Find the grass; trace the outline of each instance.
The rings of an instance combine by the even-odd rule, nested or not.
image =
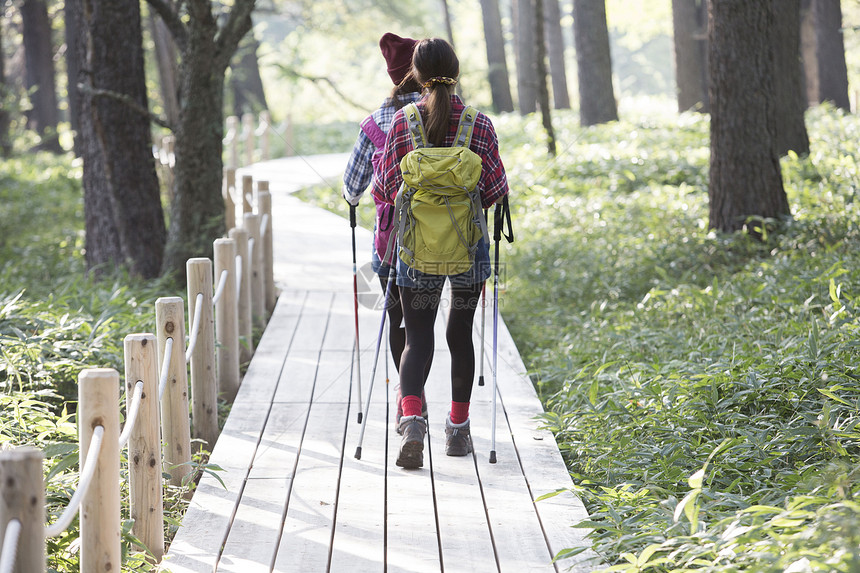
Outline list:
[[[643,118],[582,131],[571,117],[557,117],[566,151],[555,163],[546,160],[536,145],[527,150],[523,143],[541,138],[536,124],[501,121],[499,127],[511,181],[519,241],[508,250],[505,312],[547,409],[545,423],[554,431],[591,518],[585,524],[593,544],[615,571],[853,571],[860,563],[860,506],[855,505],[860,447],[857,353],[860,217],[855,199],[859,184],[857,136],[860,122],[827,109],[811,110],[807,120],[813,147],[809,158],[787,157],[781,165],[795,220],[771,223],[775,229],[763,243],[742,234],[727,236],[707,231],[708,118],[694,115]]]

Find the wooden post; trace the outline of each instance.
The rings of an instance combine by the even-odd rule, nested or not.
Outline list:
[[[251,263],[250,275],[251,283],[250,293],[253,325],[261,329],[265,328],[265,298],[263,268],[263,247],[260,235],[260,218],[258,214],[245,213],[244,218],[244,228],[249,232],[249,249],[253,250],[250,257]],[[253,239],[253,248],[250,247],[251,239]]]
[[[179,297],[160,297],[155,302],[158,355],[159,368],[164,364],[164,357],[167,340],[171,338],[173,342],[165,389],[161,399],[161,414],[163,443],[163,471],[170,474],[170,484],[177,486],[188,485],[183,482],[192,471],[190,465],[191,459],[189,406],[184,319],[184,301]]]
[[[139,413],[128,442],[130,513],[134,521],[132,532],[153,555],[155,562],[160,562],[164,552],[164,526],[162,488],[161,442],[159,429],[157,344],[154,334],[128,334],[124,340],[126,399],[126,424],[128,422],[137,382],[143,382]]]
[[[120,498],[119,481],[120,477],[119,434],[119,373],[111,368],[84,369],[79,375],[79,387],[78,424],[80,460],[86,460],[95,428],[101,425],[104,429],[103,441],[98,457],[94,477],[80,507],[80,571],[92,572],[99,571],[120,571],[121,555]]]
[[[200,324],[197,339],[190,358],[192,418],[192,437],[204,441],[203,447],[211,452],[218,438],[217,384],[216,377],[213,305],[212,262],[207,258],[191,258],[186,263],[189,313],[189,325],[193,325],[196,313],[200,313]],[[200,308],[196,308],[196,298],[201,292],[203,296]]]
[[[242,213],[253,213],[253,208],[252,202],[253,200],[253,178],[249,175],[243,175],[242,182]]]
[[[261,161],[267,161],[270,159],[270,147],[269,132],[271,121],[270,114],[267,110],[263,110],[260,114],[260,124],[261,132],[260,136],[261,152]]]
[[[229,167],[224,167],[224,186],[222,192],[225,208],[225,224],[227,232],[236,226],[236,205],[234,199],[235,194],[236,174],[235,168]]]
[[[265,307],[270,316],[273,311],[276,303],[276,293],[274,281],[273,266],[273,256],[272,205],[271,194],[267,191],[260,191],[258,198],[258,207],[262,226],[262,220],[265,218],[267,222],[265,228],[261,227],[261,234],[263,265],[263,274]]]
[[[259,197],[260,193],[265,192],[269,192],[269,180],[258,180],[256,186],[256,193],[254,196],[254,201],[253,203],[256,207],[256,213],[261,214],[259,210]]]
[[[242,258],[240,282],[237,286],[238,292],[238,326],[240,342],[240,363],[247,363],[251,358],[254,352],[253,343],[251,304],[251,265],[248,255],[248,244],[249,234],[245,229],[237,227],[231,230],[228,236],[236,242],[236,254]]]
[[[46,569],[45,542],[45,502],[43,474],[43,453],[33,447],[19,447],[11,450],[0,452],[0,544],[4,538],[10,520],[17,519],[21,524],[21,529],[18,537],[17,556],[13,570],[16,573],[44,573]],[[15,549],[2,547],[4,553]]]
[[[254,125],[255,119],[253,113],[245,113],[242,117],[244,145],[244,166],[250,166],[254,161],[255,140]]]
[[[218,390],[224,399],[232,403],[238,391],[240,380],[239,353],[238,306],[236,286],[236,240],[222,238],[214,240],[214,281],[217,286],[223,271],[227,272],[226,283],[215,309],[215,320]]]
[[[239,126],[239,119],[235,116],[229,116],[226,120],[227,129],[226,130],[225,143],[227,144],[229,153],[229,166],[235,168],[239,167],[238,156],[238,144],[239,136],[238,132]]]

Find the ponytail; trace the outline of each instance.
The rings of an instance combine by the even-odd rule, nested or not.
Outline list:
[[[411,74],[428,92],[424,121],[425,130],[428,141],[434,146],[444,146],[449,127],[451,108],[450,97],[459,72],[459,61],[451,45],[443,39],[435,38],[418,41],[413,54],[413,68]]]

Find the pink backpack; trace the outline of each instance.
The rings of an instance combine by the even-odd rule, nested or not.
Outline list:
[[[388,264],[393,260],[394,246],[389,249],[389,243],[394,225],[394,206],[375,200],[376,206],[376,226],[374,240],[374,246],[380,259]],[[361,124],[361,130],[368,136],[375,148],[371,158],[374,175],[378,174],[384,150],[386,135],[378,125],[372,116],[368,116]],[[385,256],[387,251],[389,255],[387,261]]]

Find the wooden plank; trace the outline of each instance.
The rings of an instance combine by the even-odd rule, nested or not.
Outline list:
[[[499,389],[526,480],[533,499],[557,490],[569,490],[562,494],[535,504],[551,550],[554,555],[566,548],[591,546],[585,536],[587,531],[571,527],[577,523],[589,517],[580,499],[569,491],[573,484],[566,466],[551,432],[541,428],[541,423],[536,418],[543,410],[515,344],[504,322],[500,316],[498,336],[498,381]],[[566,560],[558,564],[559,570],[589,571],[596,567],[597,556],[590,550]]]
[[[371,408],[366,419],[367,427],[363,437],[361,459],[357,460],[354,456],[362,427],[354,423],[354,407],[350,410],[346,448],[344,455],[339,495],[336,511],[335,533],[333,538],[330,571],[349,571],[353,573],[378,573],[384,570],[385,550],[385,486],[387,455],[387,440],[393,436],[393,427],[389,425],[389,418],[393,418],[394,410],[386,404],[388,399],[394,401],[393,386],[380,385],[374,392]]]
[[[501,406],[497,411],[496,445],[497,463],[489,464],[489,454],[491,447],[491,404],[477,403],[472,406],[472,433],[476,461],[499,564],[499,570],[506,573],[531,572],[550,572],[555,571],[544,534],[517,457]]]
[[[315,402],[312,406],[302,443],[297,467],[291,490],[274,568],[275,572],[298,571],[326,571],[333,528],[335,502],[348,406],[343,403]]]
[[[450,408],[450,400],[428,402],[431,420],[429,431],[437,515],[439,524],[439,535],[445,569],[455,571],[498,571],[493,544],[474,458],[471,454],[463,457],[450,457],[445,454],[445,424]],[[447,353],[437,353],[437,358],[447,357]]]
[[[435,511],[435,504],[430,466],[431,460],[425,439],[424,468],[409,471],[395,465],[402,437],[395,433],[394,424],[395,405],[392,400],[388,446],[386,532],[387,536],[386,559],[388,573],[439,572],[442,568]],[[434,394],[442,395],[441,390],[444,385],[444,375],[440,373],[445,369],[444,361],[439,360],[439,353],[436,353],[427,386],[428,401]]]
[[[288,294],[282,294],[245,374],[241,382],[235,403],[265,401],[270,401],[276,388],[286,355],[290,349],[301,314],[301,309],[307,296],[305,291]]]
[[[291,348],[295,350],[320,350],[326,332],[333,296],[332,292],[312,291],[306,299],[303,310]]]

